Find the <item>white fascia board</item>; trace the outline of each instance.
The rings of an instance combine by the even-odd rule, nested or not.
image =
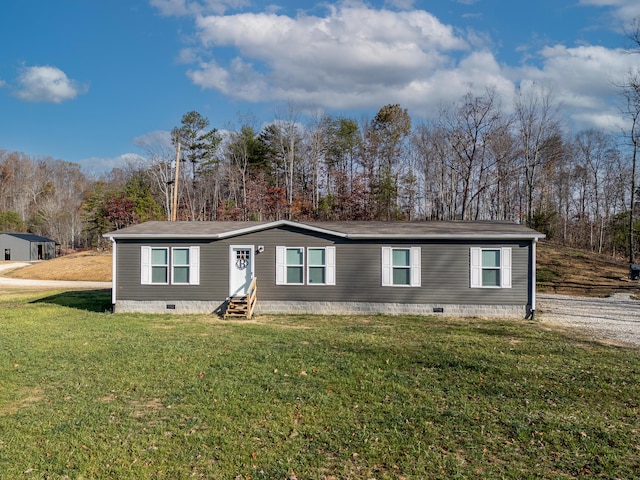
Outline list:
[[[525,240],[529,241],[543,239],[547,236],[542,234],[538,235],[520,234],[412,234],[408,235],[398,234],[348,234],[345,238],[357,240],[447,240],[511,240]]]
[[[129,234],[116,232],[104,234],[103,237],[107,238],[122,239],[222,239],[261,231],[284,226],[293,227],[324,234],[344,238],[349,237],[345,233],[316,227],[301,223],[285,220],[281,220],[272,222],[235,230],[214,234],[186,234],[177,232],[173,233],[159,233]]]
[[[293,227],[324,234],[345,238],[347,235],[341,232],[334,231],[311,226],[306,224],[287,220],[280,220],[260,225],[258,225],[242,229],[222,233],[216,238],[226,238],[269,229],[285,226]]]
[[[102,236],[106,238],[111,238],[115,240],[128,239],[145,239],[149,240],[168,239],[215,239],[220,238],[219,235],[203,234],[182,234],[178,233],[172,234],[162,234],[157,233],[153,234],[106,234]]]

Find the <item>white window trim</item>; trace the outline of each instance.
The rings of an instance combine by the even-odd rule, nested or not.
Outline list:
[[[408,288],[413,287],[421,287],[421,247],[382,247],[381,283],[383,287],[389,286],[392,287]],[[409,250],[410,254],[410,260],[409,264],[410,274],[410,285],[399,285],[393,284],[393,250]]]
[[[191,246],[189,247],[171,247],[171,256],[170,260],[171,266],[171,285],[199,285],[199,246]],[[175,282],[174,275],[174,266],[185,266],[189,268],[189,278],[188,282]],[[185,265],[175,265],[173,261],[174,257],[174,251],[189,249],[189,264]]]
[[[336,284],[336,246],[303,247],[281,246],[276,246],[276,285],[292,285],[323,286],[332,286]],[[325,283],[308,283],[309,274],[308,255],[309,249],[325,249]],[[302,283],[287,283],[287,270],[286,253],[288,249],[298,249],[302,251],[303,259],[302,258],[303,279]]]
[[[503,288],[512,288],[512,247],[470,247],[470,288],[500,289]],[[482,285],[482,250],[500,250],[500,280],[501,284],[498,286],[486,286]]]
[[[325,247],[307,247],[306,264],[306,284],[310,286],[320,286],[335,285],[335,246],[327,246]],[[311,267],[324,267],[325,273],[325,283],[309,283],[309,271]],[[310,265],[308,260],[309,258],[309,251],[314,249],[317,250],[321,249],[325,251],[325,261],[324,265]]]
[[[200,246],[178,247],[163,247],[141,246],[141,284],[146,285],[199,285],[200,269]],[[174,249],[189,249],[189,283],[174,283],[173,264],[173,253]],[[152,274],[151,253],[153,249],[162,249],[167,250],[168,262],[167,282],[160,283],[152,282]]]
[[[170,277],[170,268],[169,247],[163,247],[141,246],[141,284],[150,285],[168,285]],[[152,250],[163,250],[167,251],[167,264],[162,266],[166,266],[167,270],[167,282],[152,282],[152,277],[153,266],[152,261]],[[162,265],[154,265],[156,266],[160,266]]]
[[[305,277],[305,247],[277,246],[276,249],[276,285],[304,285]],[[298,265],[290,265],[296,267],[301,267],[303,274],[302,283],[287,283],[287,267],[289,266],[287,263],[287,250],[292,249],[300,250],[302,253],[302,264]]]

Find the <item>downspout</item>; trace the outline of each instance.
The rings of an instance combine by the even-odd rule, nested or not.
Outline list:
[[[530,311],[528,316],[532,321],[535,320],[536,300],[536,256],[537,238],[533,238],[531,246],[531,254],[530,277]]]
[[[115,240],[113,237],[109,237],[112,243],[112,293],[111,297],[112,305],[112,313],[115,313],[116,297],[116,267],[117,245]]]

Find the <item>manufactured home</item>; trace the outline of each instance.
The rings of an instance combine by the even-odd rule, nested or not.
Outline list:
[[[3,261],[27,261],[46,260],[54,258],[56,254],[56,244],[55,240],[29,233],[4,233],[0,235],[0,252]]]
[[[112,300],[114,312],[148,312],[240,314],[249,316],[253,313],[341,313],[441,314],[461,316],[528,317],[535,313],[536,242],[545,235],[521,225],[503,222],[312,222],[275,221],[271,222],[148,222],[104,234],[113,242],[113,277]]]

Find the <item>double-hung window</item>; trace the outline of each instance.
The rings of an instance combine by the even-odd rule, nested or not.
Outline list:
[[[382,247],[382,286],[394,286],[417,287],[421,287],[421,251],[420,247]]]
[[[141,284],[164,285],[174,284],[177,285],[195,285],[199,284],[199,246],[167,248],[169,247],[161,247],[141,246]]]
[[[286,248],[286,284],[304,284],[304,248]]]
[[[509,247],[495,248],[484,248],[472,247],[470,250],[470,284],[471,288],[511,288],[511,261],[512,249]]]
[[[190,248],[172,248],[172,283],[177,284],[190,284]]]
[[[276,249],[276,285],[335,285],[335,246],[319,247],[292,247],[278,246]]]
[[[169,280],[168,277],[169,259],[168,248],[150,248],[147,256],[150,257],[147,269],[148,271],[149,283],[160,284],[168,284]],[[146,263],[144,257],[142,263]]]
[[[307,248],[307,279],[309,284],[326,284],[327,272],[327,257],[325,248]]]

